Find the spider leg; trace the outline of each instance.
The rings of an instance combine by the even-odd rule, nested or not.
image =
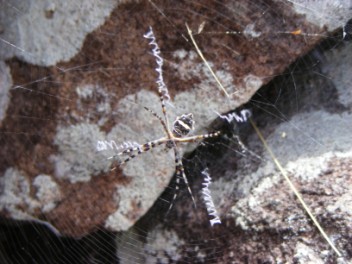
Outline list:
[[[184,171],[184,168],[181,160],[179,160],[179,162],[176,166],[177,175],[178,174],[183,177],[182,178],[183,179],[185,184],[186,184],[188,191],[192,199],[194,205],[196,208],[196,205],[195,200],[189,185],[186,175]],[[179,179],[180,179],[180,177],[177,177],[176,180]]]
[[[190,188],[189,183],[186,176],[184,169],[184,167],[182,163],[182,159],[179,152],[176,147],[176,146],[173,147],[175,155],[176,173],[176,182],[175,191],[172,200],[168,209],[167,214],[169,213],[177,197],[179,190],[180,179],[182,178],[184,182],[187,187],[189,193],[191,197],[195,208],[196,208],[196,205],[194,197]]]
[[[144,108],[156,117],[161,123],[165,131],[168,131],[167,125],[166,124],[162,118],[156,113],[152,110],[146,107],[144,107]]]
[[[126,163],[137,156],[154,148],[157,146],[164,144],[167,140],[166,138],[161,138],[161,139],[153,141],[151,141],[140,146],[127,149],[108,158],[108,159],[112,159],[122,155],[129,155],[129,157],[122,161],[117,164],[120,166]],[[116,169],[116,167],[115,167],[110,170],[112,171]]]
[[[176,137],[174,138],[175,142],[192,142],[199,141],[204,139],[216,137],[220,135],[221,133],[220,131],[216,131],[216,132],[200,135],[191,136],[187,137],[179,138],[181,137]]]
[[[165,126],[163,125],[170,139],[172,138],[172,134],[170,130],[168,129],[169,125],[168,116],[167,118],[165,102],[166,101],[170,100],[170,96],[166,85],[163,78],[163,70],[162,68],[164,60],[160,54],[160,49],[156,41],[156,39],[151,26],[150,26],[150,30],[144,36],[145,38],[150,39],[149,45],[153,46],[152,51],[153,55],[155,58],[157,65],[155,69],[158,74],[158,77],[156,82],[158,86],[158,92],[160,99],[164,121]]]
[[[164,118],[165,122],[162,122],[162,123],[164,127],[165,131],[170,139],[173,137],[172,133],[169,128],[169,120],[168,120],[166,108],[165,103],[165,98],[170,98],[168,92],[159,88],[158,91],[160,98],[161,105],[162,109],[162,111]]]

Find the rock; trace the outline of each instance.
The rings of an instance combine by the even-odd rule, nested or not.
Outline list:
[[[6,112],[9,102],[9,91],[12,85],[12,80],[9,69],[4,62],[0,61],[0,88],[1,86],[0,95],[0,124],[1,122],[5,116]]]
[[[12,16],[1,15],[3,31],[1,38],[7,65],[10,69],[14,85],[10,92],[10,101],[5,115],[1,124],[1,138],[3,145],[0,151],[2,176],[10,168],[19,171],[31,186],[38,175],[47,175],[60,189],[60,200],[53,203],[44,212],[45,218],[62,233],[79,237],[101,226],[117,231],[124,231],[134,225],[150,208],[167,186],[174,173],[174,158],[171,152],[165,153],[162,147],[141,155],[115,171],[109,171],[116,165],[105,159],[112,153],[97,151],[98,140],[114,140],[118,146],[127,141],[141,144],[162,137],[164,133],[158,119],[143,108],[147,107],[162,115],[157,93],[155,61],[147,41],[143,36],[149,25],[153,26],[164,61],[164,77],[171,96],[171,105],[167,105],[170,122],[182,113],[193,113],[196,126],[194,134],[203,134],[215,129],[210,126],[220,113],[228,112],[248,101],[259,88],[267,83],[276,75],[280,75],[288,65],[307,52],[335,28],[324,29],[309,23],[303,15],[298,15],[293,8],[282,3],[273,3],[263,16],[263,8],[248,5],[246,1],[225,3],[221,8],[214,2],[203,3],[208,7],[205,11],[194,2],[175,2],[170,10],[168,3],[158,3],[158,8],[167,12],[162,14],[148,1],[121,3],[111,12],[114,3],[108,2],[98,8],[91,9],[85,6],[59,5],[40,2],[36,4],[13,3],[21,12]],[[193,46],[189,44],[184,22],[188,23],[194,32],[205,20],[203,31],[194,36],[209,63],[221,80],[231,98],[225,98],[208,70],[196,54]],[[198,144],[184,144],[181,149],[182,153],[190,152]],[[31,218],[43,216],[35,211],[30,211]],[[30,17],[35,17],[31,24],[25,23]],[[164,15],[172,22],[172,31]],[[176,11],[192,9],[194,13]],[[14,28],[26,28],[18,33]],[[73,13],[67,18],[67,12]]]
[[[0,42],[0,58],[3,60],[16,56],[26,62],[38,65],[47,66],[55,65],[61,61],[67,61],[73,57],[81,48],[86,35],[100,26],[105,20],[116,5],[116,1],[111,1],[97,2],[88,0],[82,1],[79,4],[71,2],[41,0],[39,1],[13,1],[12,3],[4,4],[0,14],[0,23],[3,29],[1,36],[4,41]]]
[[[312,67],[304,71],[304,75],[295,76],[295,93],[299,94],[295,105],[288,104],[286,98],[292,87],[288,86],[278,91],[285,96],[278,99],[272,91],[277,83],[281,87],[285,79],[278,78],[269,86],[260,90],[259,97],[263,101],[268,102],[268,107],[260,105],[261,111],[256,112],[257,96],[252,100],[253,115],[272,150],[314,214],[342,256],[338,257],[321,235],[303,209],[267,152],[263,147],[254,131],[244,133],[246,148],[241,150],[234,138],[228,142],[224,156],[218,160],[197,154],[191,162],[204,158],[203,163],[209,164],[213,183],[210,187],[215,206],[223,224],[212,228],[209,224],[209,216],[200,209],[192,216],[191,210],[184,201],[177,206],[177,214],[172,220],[176,223],[188,215],[189,221],[180,227],[171,223],[167,230],[175,230],[182,241],[184,259],[201,260],[188,252],[194,252],[194,237],[206,242],[198,242],[203,253],[209,247],[218,250],[217,261],[227,263],[244,259],[249,263],[259,262],[332,263],[347,263],[351,258],[351,215],[352,145],[350,133],[352,127],[350,83],[350,76],[345,70],[351,68],[352,46],[348,43],[324,52],[318,68]],[[266,91],[274,97],[275,105],[270,103],[271,97],[265,97]],[[190,169],[196,177],[199,164]],[[196,180],[192,189],[199,189],[201,182]],[[209,253],[207,259],[211,259],[216,256]],[[308,56],[303,59],[306,63],[312,57]],[[235,153],[236,148],[241,155]],[[297,64],[292,67],[299,69]],[[320,70],[324,75],[317,74]]]

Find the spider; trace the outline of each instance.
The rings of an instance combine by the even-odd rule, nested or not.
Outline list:
[[[143,36],[146,38],[151,39],[149,45],[154,46],[153,53],[156,59],[158,66],[156,69],[159,75],[156,82],[158,85],[158,93],[159,93],[163,118],[153,111],[146,107],[143,107],[159,120],[166,135],[159,139],[148,142],[142,145],[127,148],[111,157],[109,159],[124,155],[128,155],[128,158],[119,162],[119,167],[137,156],[154,148],[161,145],[165,145],[167,149],[173,149],[175,158],[176,185],[174,194],[168,212],[170,211],[175,200],[176,200],[179,189],[180,179],[183,179],[184,182],[192,199],[194,205],[196,208],[195,200],[187,179],[178,146],[179,143],[194,142],[208,138],[216,137],[220,135],[220,130],[213,133],[199,135],[189,136],[190,132],[194,130],[194,123],[193,114],[189,113],[178,116],[172,125],[172,128],[170,129],[165,101],[170,99],[167,88],[163,80],[162,73],[162,68],[163,60],[161,56],[159,56],[160,50],[157,44],[151,26],[150,31]]]

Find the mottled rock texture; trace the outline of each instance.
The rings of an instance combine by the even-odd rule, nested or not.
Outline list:
[[[170,119],[185,112],[192,112],[196,121],[196,134],[216,129],[211,126],[218,113],[227,112],[248,101],[259,88],[284,71],[291,63],[304,54],[331,32],[335,27],[327,29],[309,22],[304,15],[296,13],[293,6],[285,2],[260,2],[256,5],[248,1],[226,1],[221,4],[215,1],[198,2],[162,1],[149,2],[145,1],[121,3],[109,14],[114,3],[86,8],[68,5],[61,14],[62,5],[44,5],[44,1],[33,8],[34,3],[27,5],[14,2],[8,8],[19,11],[11,20],[2,14],[1,44],[6,48],[6,66],[2,66],[6,77],[9,67],[13,84],[12,89],[0,98],[10,98],[8,106],[4,103],[1,107],[6,112],[1,122],[0,172],[4,180],[10,170],[27,183],[22,205],[15,203],[3,210],[3,215],[15,218],[14,212],[7,208],[14,208],[32,217],[46,219],[63,234],[81,236],[101,226],[118,231],[126,230],[144,215],[165,189],[174,172],[174,161],[171,153],[167,153],[161,148],[137,158],[125,166],[114,171],[108,170],[115,165],[106,160],[110,153],[96,152],[97,140],[114,140],[119,144],[128,141],[136,141],[140,144],[163,136],[162,128],[156,118],[144,109],[144,105],[161,115],[161,111],[155,83],[156,76],[154,59],[150,54],[150,48],[143,36],[149,26],[153,26],[165,62],[164,75],[172,100],[173,107],[168,106]],[[187,36],[185,21],[196,33],[198,28],[205,21],[204,30],[194,38],[225,87],[231,98],[225,98],[211,75],[197,55]],[[37,206],[34,211],[27,201],[32,201],[40,193],[45,193],[36,180],[41,174],[52,178],[48,186],[57,185],[57,196],[51,199],[50,206]],[[28,9],[39,13],[28,24]],[[26,37],[11,29],[26,26]],[[71,9],[69,17],[61,18]],[[38,29],[42,23],[46,31]],[[191,150],[186,144],[183,149]]]
[[[352,44],[347,42],[321,53],[320,47],[290,67],[287,72],[295,81],[287,84],[284,74],[259,91],[247,106],[253,108],[253,117],[263,134],[272,150],[318,220],[342,255],[338,257],[322,237],[305,212],[259,140],[255,132],[249,128],[242,127],[242,137],[245,141],[247,149],[242,151],[234,139],[217,143],[218,148],[223,149],[222,158],[216,159],[199,151],[196,155],[190,157],[189,168],[196,176],[201,165],[198,161],[209,164],[213,182],[211,188],[213,199],[223,224],[210,229],[209,218],[204,207],[195,213],[186,201],[177,205],[177,214],[166,230],[177,234],[180,240],[179,248],[183,249],[181,260],[196,261],[213,260],[217,263],[346,263],[351,260],[351,206],[352,154],[351,77],[348,70],[351,66]],[[307,62],[316,62],[316,58],[320,58],[319,64],[306,68]],[[287,100],[292,94],[299,95],[293,103]],[[194,189],[200,189],[201,179],[195,180]],[[202,151],[216,152],[220,151],[213,146]],[[176,224],[187,216],[188,221],[182,225]],[[145,245],[147,253],[149,245]],[[299,70],[303,65],[305,70]],[[155,236],[158,241],[163,240]],[[266,102],[265,106],[260,102]],[[156,259],[158,254],[154,253]]]

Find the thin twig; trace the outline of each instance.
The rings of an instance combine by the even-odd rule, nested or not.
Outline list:
[[[209,64],[205,58],[203,54],[199,48],[193,37],[192,32],[187,23],[185,24],[189,35],[195,48],[196,48],[197,52],[203,61],[210,71],[217,83],[220,89],[228,98],[230,97],[229,95],[214,72]]]
[[[274,154],[264,138],[261,133],[259,129],[255,124],[251,118],[249,119],[252,125],[265,148],[269,153],[277,168],[278,168],[290,187],[308,215],[324,238],[339,257],[343,256],[335,246],[323,229],[303,199],[301,195],[292,182],[289,178],[286,172]]]

